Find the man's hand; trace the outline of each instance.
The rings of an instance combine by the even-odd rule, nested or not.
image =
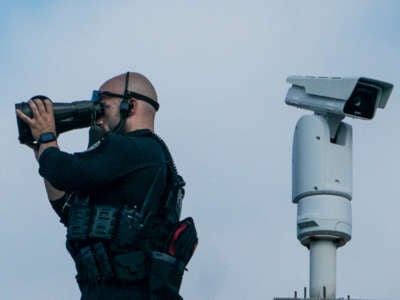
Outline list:
[[[47,132],[52,132],[56,135],[56,129],[54,116],[53,109],[53,105],[50,99],[41,100],[37,98],[27,101],[33,113],[33,117],[31,118],[23,113],[23,112],[17,109],[16,113],[31,129],[32,135],[35,140],[38,140],[41,134]]]
[[[48,132],[52,132],[56,135],[56,129],[53,109],[53,105],[50,99],[47,98],[44,100],[37,98],[27,101],[33,113],[33,117],[31,118],[23,113],[23,112],[17,109],[16,114],[30,127],[32,135],[35,140],[38,140],[41,134]],[[35,157],[38,161],[41,154],[46,148],[51,147],[58,147],[57,141],[54,141],[43,144],[40,144],[39,148],[29,145],[34,151]]]

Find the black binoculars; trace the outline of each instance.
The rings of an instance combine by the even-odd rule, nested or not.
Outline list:
[[[70,130],[88,127],[95,124],[96,119],[103,115],[103,108],[100,103],[87,100],[77,101],[69,103],[53,103],[53,108],[57,135]],[[30,145],[34,144],[34,139],[31,133],[30,127],[21,119],[17,115],[17,123],[20,143]],[[32,117],[33,115],[32,111],[27,102],[23,102],[15,104],[15,108],[21,110],[26,116]],[[40,96],[33,97],[43,100],[48,97]]]

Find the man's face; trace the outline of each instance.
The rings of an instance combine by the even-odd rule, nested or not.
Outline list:
[[[111,131],[112,130],[117,126],[120,121],[120,112],[119,110],[121,99],[116,97],[110,97],[104,96],[100,101],[100,102],[103,106],[104,110],[104,114],[96,120],[96,124],[101,127],[107,132]]]

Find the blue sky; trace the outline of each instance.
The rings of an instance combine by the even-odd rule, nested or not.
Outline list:
[[[354,128],[353,240],[338,250],[337,295],[376,299],[395,299],[400,292],[397,280],[400,276],[398,255],[400,251],[398,215],[398,177],[400,144],[397,131],[400,107],[399,92],[400,3],[396,1],[121,1],[2,1],[0,12],[0,58],[3,101],[0,102],[2,136],[1,179],[3,204],[1,210],[0,233],[4,241],[0,250],[0,262],[4,271],[0,273],[0,294],[6,299],[78,299],[79,295],[74,279],[73,263],[64,248],[64,230],[48,204],[32,153],[18,143],[13,103],[24,101],[36,94],[44,94],[56,101],[85,100],[104,80],[128,70],[141,72],[151,79],[156,87],[161,105],[156,130],[169,144],[179,169],[188,183],[183,213],[194,217],[198,225],[200,244],[183,282],[182,293],[185,299],[271,299],[275,296],[288,296],[308,285],[308,252],[296,239],[296,206],[291,203],[291,145],[294,126],[299,117],[308,112],[285,106],[284,99],[288,86],[285,81],[288,75],[366,76],[392,82],[395,87],[386,109],[380,110],[373,121],[345,120]],[[87,141],[86,129],[61,135],[59,143],[64,150],[72,152],[84,149]]]

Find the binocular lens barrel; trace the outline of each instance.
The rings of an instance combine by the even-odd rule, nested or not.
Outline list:
[[[69,103],[53,103],[53,108],[56,126],[56,131],[57,135],[70,130],[88,127],[95,123],[95,119],[103,115],[103,109],[101,104],[97,102],[88,101],[77,101]],[[30,144],[34,142],[29,126],[21,119],[17,116],[17,123],[19,134],[19,140],[21,144]],[[23,102],[15,104],[15,108],[20,110],[29,117],[33,117],[32,111],[27,102]]]

